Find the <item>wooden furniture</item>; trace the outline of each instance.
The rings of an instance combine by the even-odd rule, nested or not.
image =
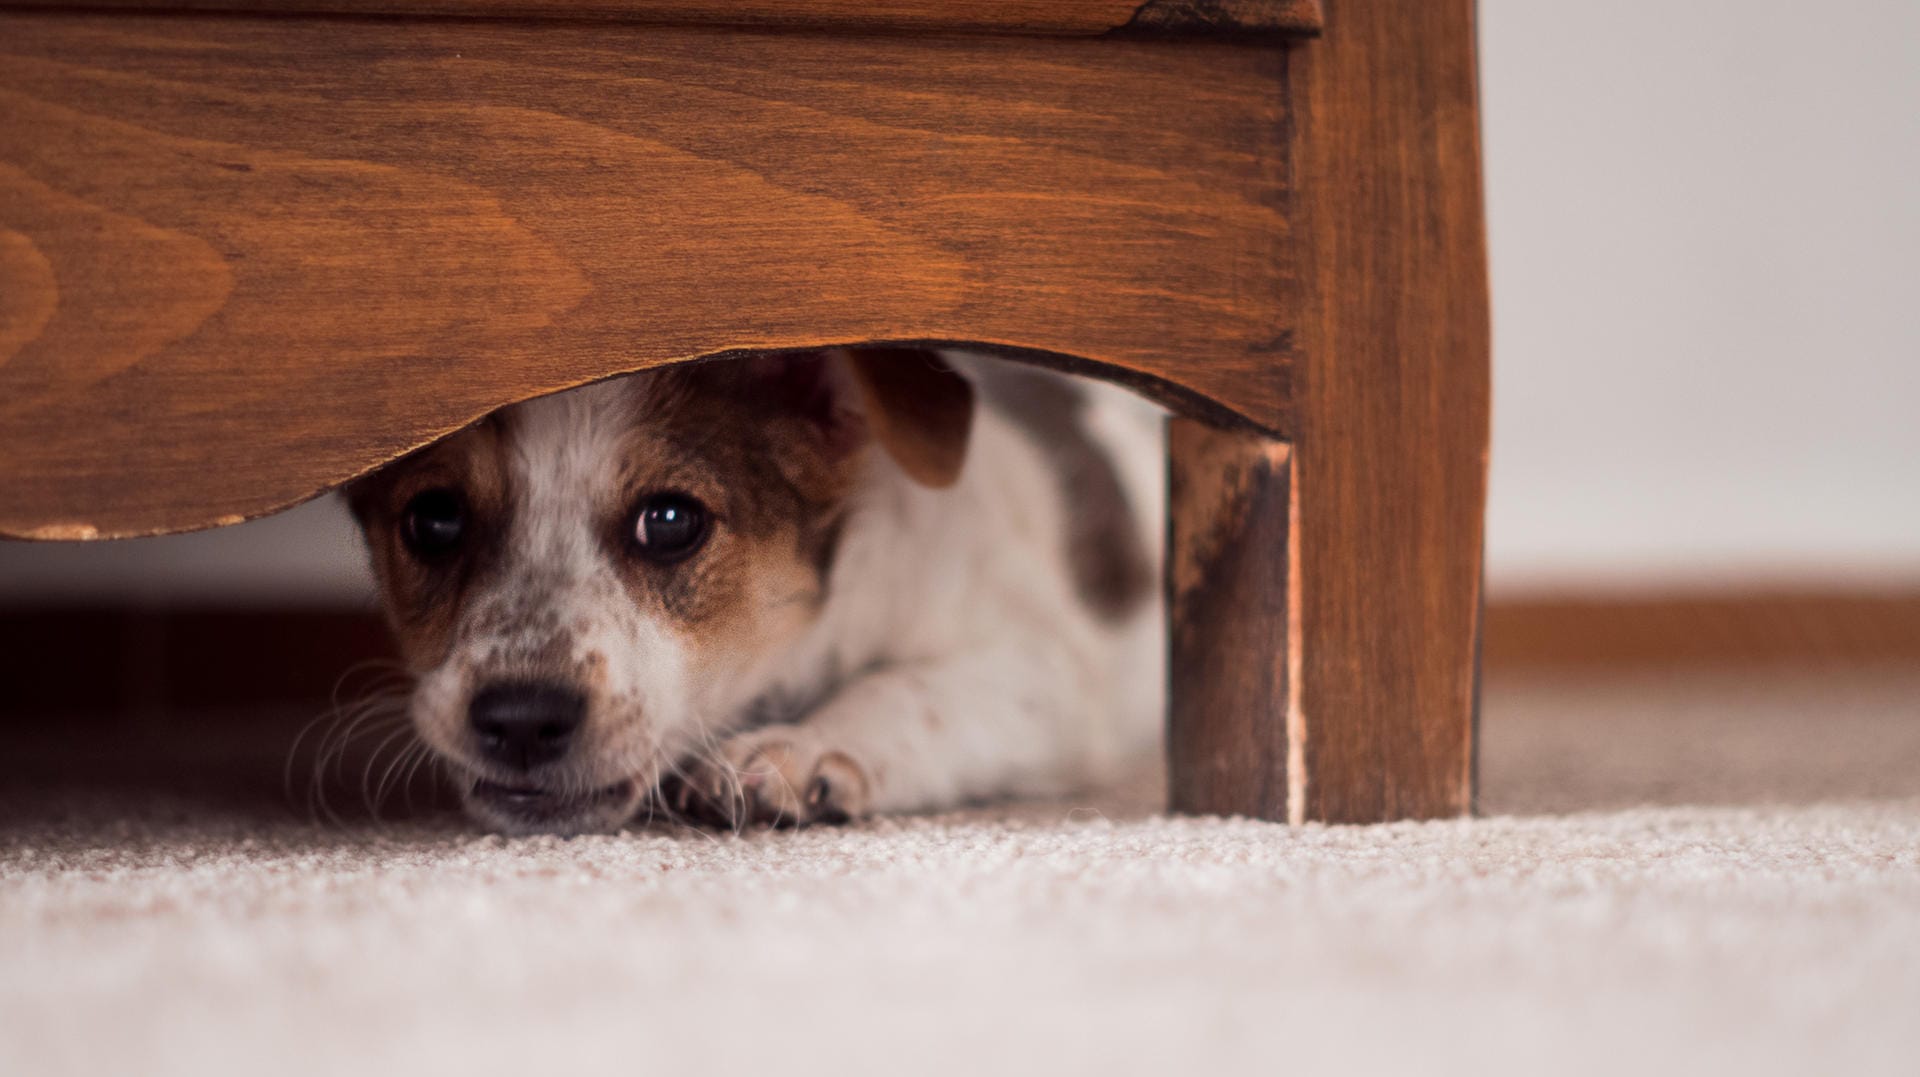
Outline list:
[[[1470,809],[1489,364],[1470,0],[112,0],[75,11],[59,0],[0,0],[0,535],[46,539],[112,538],[222,525],[294,504],[512,402],[619,372],[743,350],[868,342],[964,342],[1134,385],[1172,408],[1173,807],[1295,820],[1362,821],[1457,815]]]

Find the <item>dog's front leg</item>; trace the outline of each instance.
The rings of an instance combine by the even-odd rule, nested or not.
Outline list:
[[[1089,779],[1102,752],[1095,691],[1064,657],[1044,646],[1017,653],[1002,649],[880,668],[854,679],[801,721],[755,729],[726,739],[715,758],[699,762],[678,792],[679,807],[735,824],[751,821],[791,824],[844,821],[875,812],[938,810],[1001,794],[1061,792]]]

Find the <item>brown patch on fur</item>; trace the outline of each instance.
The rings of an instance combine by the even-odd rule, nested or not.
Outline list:
[[[862,396],[873,436],[914,481],[933,488],[946,488],[958,481],[965,461],[975,403],[973,386],[934,351],[912,348],[870,347],[845,352],[845,363]]]
[[[353,483],[347,490],[348,501],[365,534],[374,571],[381,584],[388,619],[409,666],[419,672],[443,660],[452,643],[464,601],[497,560],[507,503],[507,473],[499,424],[491,417]],[[420,492],[443,487],[458,490],[468,506],[467,536],[459,550],[442,561],[422,562],[407,549],[402,533],[406,505]]]
[[[811,402],[770,390],[765,370],[741,363],[716,363],[634,376],[639,409],[619,463],[616,503],[605,505],[605,546],[635,603],[656,604],[690,631],[710,638],[731,634],[764,614],[780,615],[784,606],[811,613],[824,599],[846,500],[856,483],[859,454],[821,425],[836,419],[808,413]],[[702,500],[715,520],[706,545],[684,561],[661,566],[633,554],[631,530],[638,504],[649,495],[673,491]]]
[[[982,364],[981,388],[989,401],[1027,434],[1051,463],[1067,509],[1066,547],[1063,552],[1081,600],[1102,619],[1111,622],[1122,620],[1147,598],[1153,573],[1136,518],[1115,465],[1086,428],[1087,399],[1083,388],[1068,377],[1004,362]]]

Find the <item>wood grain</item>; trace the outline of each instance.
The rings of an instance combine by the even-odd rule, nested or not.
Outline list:
[[[499,18],[597,19],[660,23],[852,30],[957,31],[1038,34],[1097,35],[1120,29],[1145,34],[1244,36],[1312,32],[1320,25],[1320,0],[85,0],[0,0],[0,7],[244,12],[284,14],[424,15]]]
[[[1296,444],[1308,818],[1335,823],[1460,815],[1471,806],[1488,409],[1489,329],[1479,158],[1473,7],[1471,0],[1329,0],[1323,38],[1288,50],[1297,238],[1301,246],[1299,392]]]
[[[622,371],[724,352],[874,341],[973,341],[1101,370],[1181,405],[1280,431],[1291,423],[1283,50],[1251,46],[1032,38],[857,38],[637,27],[0,13],[0,535],[71,539],[156,533],[227,523],[287,506],[453,430],[500,405]]]
[[[1301,808],[1297,728],[1290,634],[1294,596],[1291,566],[1291,456],[1288,446],[1257,434],[1219,429],[1194,420],[1177,418],[1169,422],[1169,532],[1167,574],[1170,662],[1168,749],[1169,802],[1172,811],[1243,816],[1283,821],[1296,818]]]

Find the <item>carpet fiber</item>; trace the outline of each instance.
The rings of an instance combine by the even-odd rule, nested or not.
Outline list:
[[[1360,829],[1156,816],[1157,774],[1073,804],[1027,804],[833,830],[727,836],[680,831],[562,840],[483,837],[432,811],[389,823],[306,824],[270,798],[215,792],[208,763],[139,781],[88,761],[97,744],[43,746],[0,774],[0,1074],[700,1072],[973,1074],[1001,1072],[1915,1073],[1920,1031],[1920,674],[1510,681],[1488,687],[1482,819]]]

